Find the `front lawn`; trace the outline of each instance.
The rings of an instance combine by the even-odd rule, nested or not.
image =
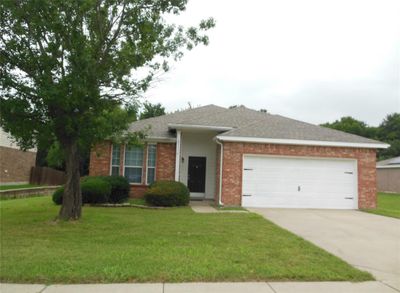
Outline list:
[[[49,197],[39,197],[0,202],[1,221],[0,225],[1,231],[0,282],[55,283],[124,282],[174,282],[207,281],[316,280],[344,280],[357,281],[372,280],[372,275],[352,267],[340,259],[279,227],[253,213],[232,213],[196,214],[189,208],[175,208],[159,210],[150,210],[127,207],[121,208],[84,207],[82,220],[78,222],[57,222],[52,221],[58,210]]]
[[[366,210],[365,211],[372,213],[391,217],[400,218],[400,194],[388,193],[378,193],[377,198],[377,207],[376,209]]]
[[[246,211],[248,210],[240,206],[219,206],[215,207],[214,205],[212,206],[219,210],[224,211]]]
[[[135,205],[148,206],[147,202],[142,198],[130,198],[128,199],[128,203],[131,203],[129,204]]]
[[[0,185],[0,190],[10,190],[15,189],[28,188],[39,187],[39,185],[27,184],[18,184],[16,185]]]

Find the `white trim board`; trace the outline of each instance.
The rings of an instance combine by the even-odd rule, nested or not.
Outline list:
[[[148,176],[149,164],[148,166],[149,158],[149,146],[152,145],[156,147],[155,156],[155,166],[149,168],[154,168],[154,182],[156,181],[157,159],[157,143],[148,143],[146,146],[147,151],[146,152],[146,164],[145,181],[145,185],[150,185],[148,181]]]
[[[180,177],[180,169],[181,151],[181,131],[177,130],[176,148],[175,159],[175,177],[174,175],[175,181],[179,181]]]
[[[396,165],[385,165],[381,166],[377,165],[376,168],[379,169],[400,169],[400,165],[398,164]]]
[[[296,145],[321,146],[344,147],[363,148],[386,149],[391,145],[382,143],[383,144],[375,143],[359,143],[345,142],[325,141],[307,140],[285,139],[266,138],[248,137],[224,136],[216,136],[216,138],[222,141],[233,142],[238,142],[261,143],[279,144]]]

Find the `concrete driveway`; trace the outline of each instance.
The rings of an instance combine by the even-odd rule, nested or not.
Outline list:
[[[370,214],[359,211],[351,210],[328,210],[292,209],[248,208],[249,210],[257,213],[278,225],[304,238],[346,261],[359,269],[367,271],[373,274],[376,279],[400,291],[400,220],[393,218]]]

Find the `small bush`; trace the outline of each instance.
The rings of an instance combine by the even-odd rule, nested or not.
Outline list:
[[[111,192],[111,186],[108,182],[103,179],[99,177],[86,177],[81,180],[82,202],[85,203],[95,204],[98,203],[104,203],[108,202]]]
[[[189,196],[190,194],[188,189],[185,185],[180,182],[172,181],[155,181],[145,193],[145,199],[148,204],[156,206],[183,206],[188,205],[189,201]]]
[[[62,204],[62,200],[64,191],[64,187],[63,186],[59,188],[53,193],[52,198],[53,202],[57,205],[61,205]]]
[[[105,177],[100,177],[111,185],[111,193],[109,197],[109,202],[112,203],[120,203],[126,201],[129,197],[130,184],[126,178],[121,176],[103,176]]]

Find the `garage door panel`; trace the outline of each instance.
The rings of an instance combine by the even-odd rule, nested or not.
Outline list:
[[[301,158],[284,158],[253,156],[245,156],[243,162],[243,180],[242,191],[243,195],[242,202],[242,206],[257,207],[282,207],[305,208],[337,208],[346,209],[357,208],[356,164],[354,160],[349,160]]]
[[[319,208],[342,209],[346,209],[353,208],[351,204],[349,207],[349,205],[343,202],[343,203],[338,202],[337,197],[327,197],[321,198],[319,195],[303,197],[299,198],[295,197],[287,196],[284,194],[278,194],[271,197],[254,198],[249,198],[244,206],[251,207],[266,207],[289,208]]]
[[[270,178],[262,176],[256,178],[257,174],[256,176],[248,177],[247,182],[250,182],[247,186],[247,190],[252,190],[261,191],[264,189],[265,185],[269,186],[269,189],[278,191],[291,190],[297,189],[297,184],[294,182],[289,181],[287,178],[279,179],[281,178]]]

